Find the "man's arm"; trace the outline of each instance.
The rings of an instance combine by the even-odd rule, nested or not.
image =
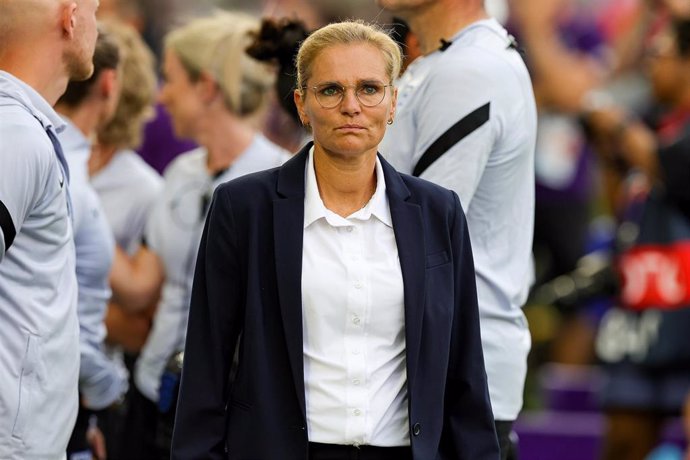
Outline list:
[[[16,123],[3,118],[3,122],[0,126],[0,263],[5,254],[11,247],[18,232],[33,206],[40,197],[39,190],[39,185],[44,184],[47,179],[50,160],[53,160],[52,147],[46,135],[21,123]],[[20,110],[16,115],[20,121],[26,114]],[[34,119],[30,123],[37,123]]]
[[[106,341],[111,344],[115,344],[121,346],[127,351],[131,353],[139,353],[146,342],[150,330],[157,305],[157,300],[142,311],[133,314],[112,301],[108,306],[105,322],[107,333]]]

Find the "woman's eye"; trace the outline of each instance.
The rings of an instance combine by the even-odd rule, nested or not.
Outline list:
[[[327,96],[336,96],[341,93],[341,89],[335,86],[327,86],[329,87],[322,88],[320,92],[322,95]]]
[[[375,85],[364,85],[360,90],[361,94],[372,95],[376,94],[380,91],[380,87]]]

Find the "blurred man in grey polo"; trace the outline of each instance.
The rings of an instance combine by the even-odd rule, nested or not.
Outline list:
[[[498,22],[487,14],[483,0],[377,0],[379,4],[407,22],[418,40],[422,55],[411,64],[398,82],[398,101],[395,122],[387,131],[379,150],[396,169],[431,181],[457,192],[467,217],[475,264],[482,343],[490,395],[502,456],[506,459],[510,450],[509,436],[512,424],[520,411],[530,343],[529,329],[521,308],[526,300],[532,277],[531,254],[534,212],[534,151],[536,135],[536,109],[530,78],[514,40]]]
[[[79,350],[76,299],[75,259],[68,189],[69,173],[57,136],[64,124],[51,107],[65,90],[68,81],[88,78],[93,71],[92,58],[97,34],[95,14],[99,0],[0,0],[0,355],[0,459],[64,459],[65,450],[77,413],[77,381],[79,369]]]

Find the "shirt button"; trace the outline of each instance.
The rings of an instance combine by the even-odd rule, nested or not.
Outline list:
[[[351,382],[355,385],[360,385],[360,383],[361,383],[359,379],[355,379]]]
[[[356,325],[360,324],[360,318],[358,317],[354,317],[353,319],[353,323]]]
[[[352,350],[352,354],[357,355],[360,353],[360,350],[356,348]]]
[[[361,282],[357,281],[358,282],[355,282],[354,286],[356,289],[360,289],[364,286],[363,285]]]
[[[350,226],[348,227],[347,228],[347,232],[350,233],[354,231],[354,227]]]
[[[361,414],[361,410],[357,409],[354,410],[354,415],[356,416],[360,416]]]

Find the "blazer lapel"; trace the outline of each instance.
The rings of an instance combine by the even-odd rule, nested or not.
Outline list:
[[[303,357],[303,335],[301,286],[305,188],[304,178],[307,153],[311,145],[309,144],[282,166],[279,172],[277,187],[278,198],[273,202],[273,225],[276,273],[278,288],[278,294],[289,359],[298,400],[305,420],[306,416]]]
[[[408,388],[413,388],[418,363],[424,307],[425,273],[425,245],[424,230],[421,209],[420,205],[410,201],[411,196],[399,173],[379,155],[383,169],[386,182],[386,187],[399,257],[404,285],[405,326]]]

